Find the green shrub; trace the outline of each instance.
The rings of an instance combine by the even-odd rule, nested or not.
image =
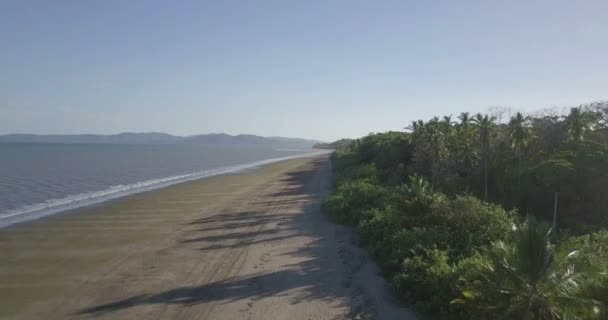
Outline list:
[[[360,164],[360,162],[356,159],[355,155],[350,147],[342,148],[337,150],[331,155],[332,165],[334,172],[339,172],[351,166]]]
[[[601,230],[601,231],[580,236],[572,237],[564,240],[560,243],[560,247],[571,248],[576,248],[580,251],[589,254],[600,255],[606,257],[608,256],[608,230]]]
[[[514,215],[495,205],[488,204],[472,196],[461,196],[449,198],[442,194],[433,192],[423,179],[411,179],[411,184],[404,189],[382,187],[365,178],[354,180],[347,180],[338,186],[336,190],[323,204],[324,210],[337,221],[357,226],[360,243],[368,247],[386,276],[393,278],[393,286],[398,293],[422,312],[465,312],[461,306],[448,304],[457,294],[457,280],[460,273],[449,265],[460,266],[459,261],[472,255],[476,250],[495,241],[508,238],[514,224]],[[355,172],[370,172],[369,166],[350,167]]]
[[[499,206],[486,203],[472,196],[458,196],[450,200],[441,194],[435,194],[430,201],[426,212],[408,211],[421,205],[405,205],[400,220],[403,226],[411,229],[420,228],[432,233],[433,237],[423,236],[417,242],[449,251],[450,257],[455,259],[470,255],[474,249],[487,245],[494,241],[506,238],[510,233],[514,224],[514,213],[506,211]]]
[[[486,203],[472,196],[458,196],[449,202],[449,206],[443,207],[437,207],[433,209],[434,220],[441,224],[445,225],[449,230],[449,238],[452,257],[461,257],[470,255],[473,249],[476,249],[498,240],[506,239],[512,231],[514,224],[514,214],[506,211],[500,206]]]
[[[404,185],[405,193],[405,197],[402,202],[404,211],[408,212],[416,220],[417,216],[424,215],[430,210],[434,203],[440,200],[439,198],[443,198],[443,195],[439,193],[435,193],[431,185],[423,176],[413,175],[409,177],[409,184]]]
[[[339,186],[344,183],[351,181],[360,180],[368,182],[373,184],[377,184],[377,177],[378,173],[376,167],[372,164],[361,164],[347,167],[340,171],[334,174],[333,178],[334,182],[334,185]]]
[[[576,237],[572,237],[563,241],[558,247],[558,251],[566,252],[568,249],[575,248],[578,250],[580,256],[589,259],[588,263],[597,264],[599,263],[602,270],[608,270],[608,231],[604,230],[598,232]],[[597,274],[586,289],[585,295],[600,302],[603,306],[599,319],[608,319],[608,275],[605,271]]]
[[[452,268],[449,264],[448,254],[444,251],[433,249],[429,249],[403,261],[402,267],[402,271],[394,276],[392,282],[393,289],[402,297],[414,305],[420,312],[447,313],[449,308],[449,302],[455,293],[453,287],[454,278],[453,280],[454,273]]]
[[[441,250],[445,250],[449,249],[448,239],[445,232],[442,232],[441,227],[431,227],[427,228],[400,229],[384,236],[372,248],[372,253],[385,274],[392,275],[401,271],[402,264],[405,259],[410,258],[425,251],[430,248],[436,248]]]
[[[434,194],[429,198],[425,194],[417,197],[429,202],[425,204],[429,209],[424,212],[403,212],[412,208],[419,208],[420,201],[415,205],[404,205],[398,210],[369,210],[370,218],[361,222],[358,229],[365,245],[371,243],[372,254],[385,274],[393,278],[393,286],[398,294],[422,312],[450,314],[467,314],[460,305],[450,305],[450,301],[458,295],[457,284],[460,273],[467,271],[464,266],[471,267],[482,260],[470,258],[479,249],[495,241],[508,238],[514,224],[514,215],[495,205],[488,204],[472,196],[461,196],[450,199],[441,194]]]
[[[364,246],[371,245],[379,242],[393,234],[399,230],[399,226],[395,224],[392,213],[390,212],[390,208],[382,209],[374,208],[363,215],[369,218],[365,219],[360,222],[357,228],[358,239],[360,244]]]
[[[477,288],[485,284],[487,280],[484,273],[490,266],[490,261],[487,256],[483,255],[477,251],[474,254],[459,261],[454,268],[454,277],[455,281],[454,286],[459,290],[452,298],[450,302],[450,308],[454,314],[459,314],[461,319],[480,320],[489,319],[496,316],[482,308],[477,308],[473,305],[462,305],[466,301],[456,296],[461,296],[470,298],[470,292],[467,290],[472,287]]]
[[[477,269],[462,273],[462,297],[453,301],[468,309],[473,319],[487,319],[497,317],[508,319],[559,320],[572,319],[599,319],[600,303],[589,296],[589,286],[596,283],[605,267],[597,256],[563,246],[556,247],[550,243],[549,228],[544,225],[537,223],[535,219],[529,219],[525,225],[514,233],[512,242],[496,242],[483,251]]]
[[[323,210],[331,216],[337,222],[356,226],[363,217],[364,213],[370,209],[383,207],[391,194],[390,190],[381,186],[369,182],[365,180],[354,180],[345,182],[338,187],[335,192],[330,195],[322,204]]]

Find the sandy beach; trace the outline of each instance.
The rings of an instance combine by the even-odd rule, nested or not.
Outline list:
[[[353,245],[352,230],[327,221],[319,209],[320,200],[328,192],[331,182],[331,167],[327,155],[313,158],[287,160],[242,173],[215,177],[180,184],[163,189],[130,196],[107,203],[62,214],[0,230],[0,319],[272,319],[413,319],[412,315],[392,302],[385,283],[365,252]]]

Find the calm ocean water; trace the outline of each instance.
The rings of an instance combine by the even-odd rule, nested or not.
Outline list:
[[[219,174],[234,172],[286,158],[310,155],[317,152],[312,149],[284,149],[267,146],[211,146],[178,144],[172,145],[50,144],[16,144],[0,144],[0,227],[37,218],[57,212],[130,194],[162,187],[172,184]]]

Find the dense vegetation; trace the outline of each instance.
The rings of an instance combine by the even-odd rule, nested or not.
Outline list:
[[[458,319],[607,319],[605,307],[608,302],[608,276],[606,272],[608,232],[603,229],[608,226],[608,103],[595,103],[571,109],[566,116],[550,115],[531,117],[517,113],[503,123],[491,115],[462,113],[455,121],[450,116],[412,123],[408,131],[371,134],[337,150],[332,157],[335,190],[323,203],[324,210],[338,222],[356,226],[361,245],[368,247],[399,297],[421,313],[435,318]]]
[[[342,139],[329,143],[317,143],[313,145],[313,148],[322,149],[337,149],[341,148],[346,147],[352,142],[352,139]]]

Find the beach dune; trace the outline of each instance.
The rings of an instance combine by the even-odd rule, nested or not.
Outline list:
[[[0,319],[213,319],[337,319],[373,316],[382,319],[414,319],[411,315],[391,301],[383,281],[365,253],[352,245],[352,231],[327,221],[319,209],[320,200],[330,188],[331,171],[328,156],[288,160],[246,172],[189,182],[149,192],[11,227],[0,231]]]

